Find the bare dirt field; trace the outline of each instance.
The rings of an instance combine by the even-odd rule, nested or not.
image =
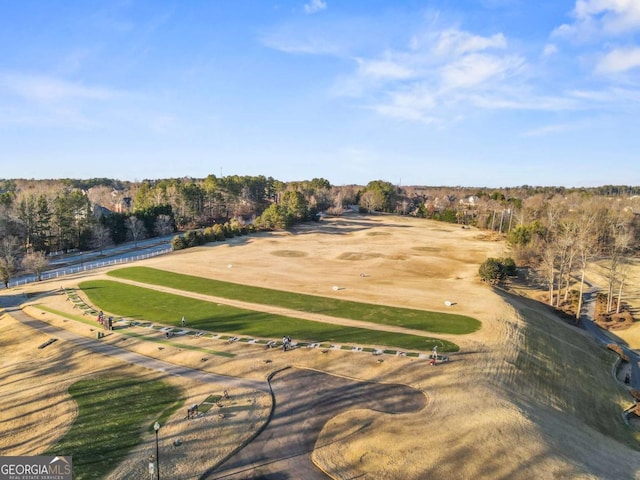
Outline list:
[[[563,404],[534,389],[523,394],[518,390],[520,372],[514,366],[524,353],[529,316],[553,326],[554,337],[568,329],[544,309],[538,310],[532,302],[509,300],[478,281],[478,265],[487,258],[509,255],[504,244],[475,229],[417,219],[375,215],[328,219],[287,232],[258,234],[177,252],[140,262],[145,266],[240,283],[337,298],[469,315],[482,321],[482,328],[473,334],[446,337],[461,347],[448,363],[432,367],[423,359],[392,356],[378,357],[358,352],[300,349],[285,353],[256,346],[231,344],[208,338],[186,339],[208,349],[235,353],[232,359],[175,348],[159,349],[157,344],[131,338],[123,339],[117,332],[103,339],[143,354],[206,371],[259,380],[286,366],[307,367],[359,380],[405,384],[422,390],[429,400],[421,412],[391,415],[364,409],[343,412],[326,422],[312,456],[315,463],[334,478],[399,479],[447,478],[452,479],[583,479],[640,478],[640,453],[585,425]],[[54,442],[74,420],[75,407],[65,391],[73,381],[103,370],[115,369],[143,377],[154,374],[109,358],[93,355],[89,362],[85,352],[61,341],[42,350],[36,349],[46,338],[4,315],[0,319],[1,396],[5,405],[0,414],[0,451],[3,455],[38,454]],[[171,437],[190,440],[190,449],[173,447],[167,440],[162,446],[176,479],[198,478],[200,465],[212,463],[249,436],[248,425],[254,426],[266,417],[270,399],[263,393],[245,390],[232,393],[242,402],[253,405],[224,430],[224,451],[219,446],[222,421],[214,410],[197,421],[185,422],[182,410],[170,420]],[[75,286],[80,280],[104,276],[103,270],[85,276],[17,288],[12,293],[40,292],[28,302],[72,313],[71,306],[57,290],[62,286]],[[126,472],[141,472],[151,451],[151,440],[118,466],[111,478],[139,478]],[[34,317],[87,336],[96,335],[89,326],[29,306],[25,310]],[[180,382],[187,405],[226,388]],[[609,420],[625,428],[620,414]],[[551,367],[560,371],[568,366],[560,364]],[[609,364],[602,375],[612,375]],[[611,388],[618,388],[611,377]]]

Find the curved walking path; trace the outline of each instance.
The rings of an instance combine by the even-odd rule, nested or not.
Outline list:
[[[309,480],[332,478],[313,464],[311,456],[316,444],[319,435],[326,422],[340,413],[353,409],[368,409],[393,414],[417,412],[427,406],[427,397],[424,392],[405,385],[364,382],[336,376],[313,370],[291,368],[276,373],[267,381],[258,381],[210,373],[161,361],[65,330],[33,318],[21,310],[20,306],[25,300],[22,295],[0,295],[0,307],[20,322],[46,334],[68,341],[82,348],[171,375],[188,378],[207,383],[222,383],[226,385],[271,392],[273,400],[272,412],[269,420],[262,430],[246,445],[241,447],[221,464],[203,473],[199,479],[223,478],[236,480],[243,479],[281,479],[298,478]]]

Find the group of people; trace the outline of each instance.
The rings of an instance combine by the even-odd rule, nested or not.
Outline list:
[[[283,336],[282,343],[282,345],[283,351],[287,351],[287,350],[292,348],[292,341],[290,336]]]
[[[99,313],[97,317],[97,322],[105,328],[105,329],[110,330],[112,329],[112,322],[113,318],[111,317],[105,317],[103,311],[99,311]]]

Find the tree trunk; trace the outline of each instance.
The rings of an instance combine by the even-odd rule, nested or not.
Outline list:
[[[565,303],[568,300],[569,290],[571,278],[571,274],[573,266],[573,261],[574,255],[570,255],[569,259],[569,263],[567,269],[567,271],[565,283],[565,292],[564,299]]]
[[[558,276],[558,293],[556,299],[556,307],[558,308],[560,307],[561,295],[562,284],[564,273],[564,263],[565,262],[561,261],[560,268]]]
[[[578,304],[576,312],[576,319],[579,320],[581,316],[581,311],[583,303],[583,292],[584,286],[585,270],[586,270],[583,266],[581,277],[579,292]]]
[[[624,276],[621,280],[619,290],[617,301],[616,313],[620,313],[621,304],[622,292],[623,292]]]

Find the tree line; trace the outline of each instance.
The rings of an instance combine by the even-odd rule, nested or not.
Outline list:
[[[521,207],[514,212],[516,221],[505,235],[512,256],[518,266],[529,267],[534,276],[532,280],[544,284],[547,290],[547,301],[549,305],[559,308],[567,303],[574,304],[576,319],[580,316],[585,285],[589,270],[599,265],[605,272],[606,313],[619,313],[625,293],[625,284],[631,263],[638,253],[640,244],[639,240],[640,198],[634,196],[602,196],[600,188],[588,193],[574,193],[567,195],[535,195],[523,199]],[[513,268],[508,272],[504,267],[505,259],[489,259],[480,267],[480,275],[484,280],[500,281],[508,274],[513,274]]]
[[[549,287],[549,302],[553,304],[568,296],[570,280],[595,259],[606,259],[610,278],[608,289],[612,309],[616,298],[622,298],[627,261],[638,249],[637,216],[640,188],[621,186],[582,188],[520,186],[496,189],[461,187],[399,186],[383,180],[374,180],[365,185],[334,186],[323,177],[289,183],[263,176],[209,176],[205,178],[177,178],[126,182],[110,179],[0,180],[0,276],[5,284],[19,271],[42,272],[51,256],[63,252],[102,250],[112,245],[180,232],[193,232],[174,242],[174,248],[183,248],[205,241],[219,240],[258,229],[286,229],[297,223],[317,219],[320,214],[340,215],[349,210],[407,215],[478,227],[506,237],[518,265],[530,266]]]

